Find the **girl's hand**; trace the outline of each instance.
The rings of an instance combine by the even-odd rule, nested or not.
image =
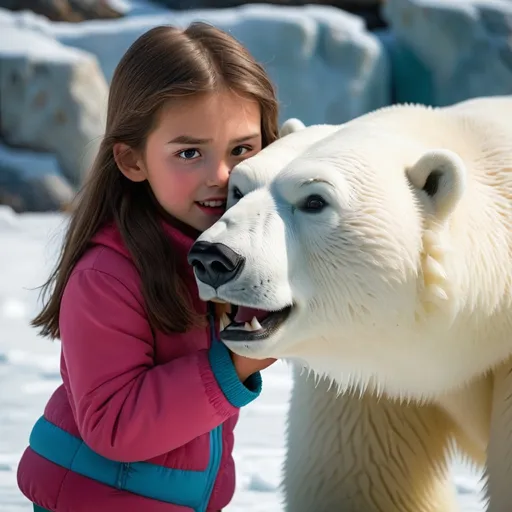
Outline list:
[[[222,302],[215,302],[215,311],[217,318],[220,318],[223,314],[224,313],[228,314],[231,313],[232,306],[228,303]]]
[[[231,352],[231,357],[236,371],[239,378],[242,383],[251,375],[268,367],[274,363],[278,359],[271,358],[267,358],[262,360],[254,359],[242,356]]]

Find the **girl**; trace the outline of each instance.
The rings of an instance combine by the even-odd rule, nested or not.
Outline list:
[[[217,511],[229,504],[235,489],[235,471],[232,457],[233,433],[240,409],[255,399],[261,391],[260,372],[274,360],[258,361],[236,356],[215,338],[218,328],[214,307],[200,302],[192,270],[186,263],[187,253],[197,235],[218,220],[226,207],[228,175],[235,164],[251,156],[277,138],[277,101],[268,75],[238,42],[219,29],[197,22],[184,30],[159,26],[142,35],[129,49],[116,68],[110,89],[106,133],[94,165],[71,220],[58,265],[45,286],[47,292],[52,285],[51,297],[33,323],[44,336],[62,339],[61,372],[63,383],[52,395],[41,418],[36,422],[18,469],[18,483],[23,493],[34,503],[34,509],[62,512],[154,512]]]

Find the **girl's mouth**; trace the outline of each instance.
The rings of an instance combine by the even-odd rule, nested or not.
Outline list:
[[[220,216],[225,212],[226,208],[226,199],[214,199],[216,200],[196,201],[196,205],[205,213],[209,215]]]

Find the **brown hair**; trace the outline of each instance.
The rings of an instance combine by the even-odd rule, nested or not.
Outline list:
[[[141,276],[143,294],[151,327],[166,332],[183,332],[200,321],[190,302],[186,288],[181,278],[176,257],[159,221],[158,209],[147,182],[135,183],[126,178],[117,167],[113,154],[114,143],[122,142],[135,149],[143,149],[147,138],[163,105],[170,99],[210,92],[226,87],[258,102],[261,110],[262,143],[264,148],[278,137],[278,107],[274,88],[266,72],[240,43],[222,30],[204,23],[196,22],[184,30],[168,26],[155,27],[138,38],[122,57],[114,73],[109,93],[106,131],[94,163],[82,190],[77,194],[75,207],[56,268],[42,287],[43,296],[50,295],[42,310],[31,323],[40,329],[41,336],[59,338],[59,311],[64,290],[73,268],[84,253],[95,233],[107,222],[115,222]]]

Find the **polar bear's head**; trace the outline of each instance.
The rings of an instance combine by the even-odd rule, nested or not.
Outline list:
[[[386,382],[399,365],[395,359],[417,341],[417,325],[440,305],[451,301],[443,253],[443,227],[463,194],[465,181],[464,163],[454,152],[429,147],[406,135],[398,137],[369,122],[360,123],[356,121],[341,126],[291,127],[283,138],[235,168],[230,178],[228,210],[218,222],[200,236],[189,255],[203,300],[223,301],[239,306],[236,316],[231,323],[225,317],[220,339],[234,352],[254,358],[273,357],[298,358],[329,373],[329,359],[345,360],[347,371],[358,372],[366,379],[377,376]],[[395,360],[386,365],[386,358]]]

